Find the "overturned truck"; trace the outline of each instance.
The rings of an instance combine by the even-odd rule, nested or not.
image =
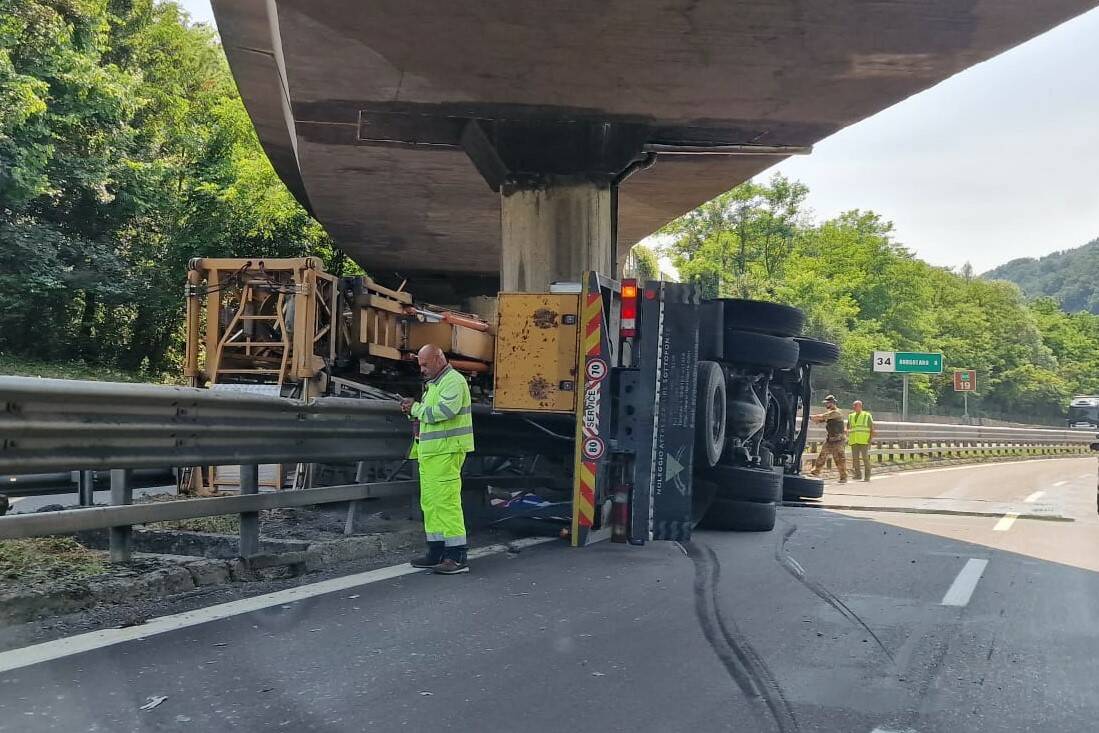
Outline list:
[[[695,285],[656,281],[616,280],[588,271],[573,282],[553,282],[546,292],[502,292],[443,306],[418,301],[408,290],[380,285],[368,276],[339,277],[327,272],[317,258],[258,259],[196,259],[190,263],[187,290],[187,349],[185,372],[195,386],[231,383],[271,384],[288,397],[339,395],[383,400],[416,395],[420,387],[414,353],[425,344],[437,344],[471,384],[479,433],[504,420],[527,431],[522,451],[567,480],[560,489],[571,505],[570,541],[579,546],[606,539],[638,544],[653,540],[686,540],[696,524],[726,530],[770,531],[780,499],[821,497],[823,482],[800,475],[813,367],[834,362],[840,354],[834,344],[800,337],[804,318],[798,309],[775,303],[734,299],[702,300]]]

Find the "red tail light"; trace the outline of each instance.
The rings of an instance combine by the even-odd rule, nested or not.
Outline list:
[[[636,279],[626,279],[622,281],[621,294],[621,311],[620,334],[622,338],[631,338],[636,337],[638,289]]]

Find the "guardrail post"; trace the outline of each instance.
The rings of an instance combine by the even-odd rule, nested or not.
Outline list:
[[[94,505],[94,471],[88,470],[83,470],[78,472],[78,502],[81,507],[89,507]]]
[[[259,512],[240,512],[240,529],[239,552],[241,557],[246,558],[259,553]],[[253,464],[239,466],[240,484],[240,496],[258,494],[258,465]]]
[[[130,562],[132,555],[132,526],[126,525],[109,528],[109,537],[110,560],[117,563]],[[127,505],[132,504],[132,494],[131,469],[111,469],[110,476],[111,505]]]

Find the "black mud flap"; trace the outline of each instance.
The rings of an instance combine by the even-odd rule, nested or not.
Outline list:
[[[633,443],[635,447],[634,484],[630,506],[629,539],[633,542],[652,540],[689,540],[692,527],[692,474],[697,384],[700,300],[698,288],[694,285],[660,282],[646,283],[640,298],[636,387],[629,402],[637,417]]]

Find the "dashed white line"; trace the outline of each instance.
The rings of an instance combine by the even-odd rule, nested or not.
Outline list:
[[[1028,503],[1032,503],[1043,496],[1046,493],[1043,491],[1035,491],[1024,499],[1024,502]],[[1054,484],[1055,486],[1058,484]]]
[[[0,653],[0,673],[89,651],[255,611],[412,574],[421,574],[425,572],[406,563],[282,590],[262,595],[154,619],[144,624],[117,629],[104,629]],[[526,538],[504,545],[493,545],[469,550],[470,559],[506,552],[510,548],[520,548],[556,541],[556,538]]]
[[[1007,513],[1000,519],[994,527],[994,531],[1008,531],[1020,514],[1014,513]]]
[[[988,563],[987,559],[970,558],[959,573],[941,601],[941,605],[963,607],[967,605]]]
[[[1061,480],[1063,481],[1059,481],[1052,484],[1053,487],[1058,487],[1066,485],[1068,482],[1068,480]]]

